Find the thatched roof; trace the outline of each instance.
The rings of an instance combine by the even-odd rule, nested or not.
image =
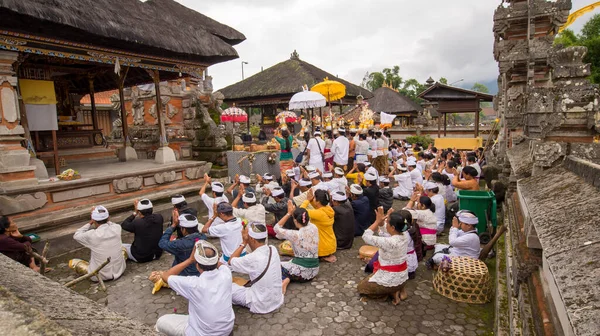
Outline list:
[[[492,102],[494,97],[493,95],[470,90],[465,89],[436,82],[436,83],[420,94],[419,97],[428,101],[449,100],[462,100],[479,99],[485,102]]]
[[[331,80],[339,81],[346,86],[346,98],[356,98],[359,94],[367,98],[372,96],[371,92],[365,89],[333,75],[315,66],[300,59],[295,52],[290,59],[277,64],[239,82],[224,88],[218,91],[224,94],[226,101],[245,100],[256,98],[290,96],[301,91],[303,85],[308,85],[309,88],[321,81],[327,77]]]
[[[150,0],[146,2],[133,0],[0,0],[0,28],[9,30],[93,45],[107,48],[204,63],[208,65],[237,58],[238,54],[232,46],[244,40],[244,35],[201,14],[183,6],[172,0]]]
[[[381,87],[373,92],[374,97],[367,100],[371,109],[375,112],[384,112],[390,114],[416,114],[423,111],[423,108],[409,98],[387,87]]]

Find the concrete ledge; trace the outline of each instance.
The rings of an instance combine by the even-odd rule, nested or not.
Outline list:
[[[4,291],[8,293],[9,300],[19,300],[25,303],[21,308],[26,309],[27,305],[33,308],[33,312],[27,310],[27,324],[35,328],[42,322],[49,329],[42,329],[41,332],[35,333],[35,329],[25,335],[96,335],[100,334],[109,335],[157,335],[153,328],[128,318],[109,310],[95,302],[41,275],[3,255],[0,255],[0,276]],[[0,294],[0,312],[6,312],[5,307],[11,308],[11,304],[6,301],[7,296]],[[6,319],[3,319],[3,325],[0,332],[12,335],[23,335],[24,333],[14,332],[20,330],[7,330]],[[7,312],[19,314],[11,309]],[[39,318],[34,318],[37,313]]]
[[[583,179],[588,183],[599,189],[600,189],[600,165],[592,162],[588,161],[572,156],[568,156],[564,163],[565,167],[569,170],[577,175]]]

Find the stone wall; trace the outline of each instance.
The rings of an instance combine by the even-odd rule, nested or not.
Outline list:
[[[103,335],[157,335],[153,328],[125,317],[109,310],[95,302],[47,278],[0,254],[0,276],[2,283],[0,290],[0,317],[4,316],[0,335]]]

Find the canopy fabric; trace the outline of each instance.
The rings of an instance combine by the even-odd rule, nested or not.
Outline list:
[[[220,118],[222,122],[244,122],[248,120],[248,118],[247,113],[243,110],[234,106],[223,111]]]
[[[314,108],[327,106],[326,105],[327,102],[325,97],[321,94],[317,92],[309,91],[305,87],[302,92],[297,93],[293,95],[289,102],[289,110],[296,110]]]
[[[283,120],[285,123],[291,123],[298,122],[299,118],[294,112],[288,111],[283,111],[278,114],[275,119],[280,122]]]
[[[326,98],[328,102],[338,100],[346,96],[346,89],[345,85],[337,81],[333,81],[325,78],[323,82],[318,83],[311,88],[311,91],[320,93]]]
[[[394,120],[396,116],[391,114],[388,114],[384,112],[381,112],[380,115],[381,128],[387,128],[391,127]]]

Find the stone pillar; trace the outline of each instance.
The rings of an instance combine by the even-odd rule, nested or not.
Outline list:
[[[166,133],[164,121],[162,117],[163,109],[160,91],[160,82],[159,73],[156,69],[150,73],[154,81],[156,96],[156,107],[160,138],[160,146],[156,152],[155,157],[155,161],[162,164],[167,163],[176,162],[176,157],[174,151],[168,145],[167,135]]]
[[[25,132],[23,127],[20,123],[20,115],[17,91],[17,78],[12,66],[17,60],[18,56],[18,52],[0,51],[0,187],[6,187],[36,184],[35,171],[36,167],[30,165],[30,156],[28,151],[22,147],[20,142],[25,139],[23,136]]]

